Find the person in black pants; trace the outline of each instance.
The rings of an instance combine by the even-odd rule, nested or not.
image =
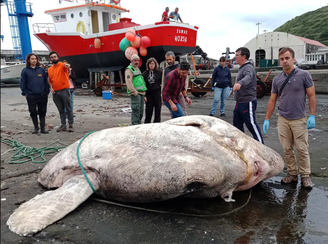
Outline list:
[[[244,133],[244,123],[252,134],[254,139],[259,141],[260,143],[264,144],[263,139],[260,128],[256,121],[257,95],[257,78],[255,69],[252,63],[248,61],[250,56],[250,52],[248,48],[244,47],[236,49],[235,55],[235,59],[236,63],[240,65],[233,88],[236,104],[233,114],[233,125]]]
[[[40,65],[38,57],[33,53],[27,55],[26,60],[26,68],[22,69],[21,76],[20,87],[22,92],[21,94],[26,97],[31,118],[33,122],[34,128],[32,134],[37,134],[39,130],[38,120],[37,115],[39,114],[41,133],[45,134],[49,133],[45,128],[45,119],[47,108],[48,99],[48,95],[50,91],[50,85],[49,85],[46,72]]]
[[[151,123],[152,113],[153,115],[153,110],[155,110],[155,114],[154,123],[162,121],[161,120],[161,105],[162,107],[161,98],[161,87],[162,71],[159,70],[159,65],[155,58],[151,58],[147,60],[146,64],[146,68],[147,70],[143,72],[143,76],[146,83],[147,89],[145,97],[146,107],[146,117],[144,123]]]

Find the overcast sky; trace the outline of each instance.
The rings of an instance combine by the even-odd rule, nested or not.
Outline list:
[[[259,26],[259,33],[263,34],[266,29],[269,32],[295,17],[328,5],[328,0],[291,0],[287,1],[283,0],[266,1],[244,0],[202,0],[138,0],[121,0],[121,6],[131,11],[122,16],[132,18],[132,21],[142,25],[154,23],[160,21],[165,7],[169,7],[171,12],[178,6],[180,15],[183,21],[191,25],[199,27],[197,38],[197,44],[207,53],[209,57],[217,59],[225,52],[226,47],[230,47],[231,51],[235,51],[239,47],[244,45],[258,34],[258,25],[255,23],[261,23]],[[43,12],[46,10],[66,6],[71,3],[63,2],[60,5],[58,0],[26,0],[33,4],[32,8],[34,15],[29,21],[31,26],[32,23],[52,23],[51,17]],[[7,11],[6,6],[1,6],[1,34],[5,36],[4,40],[1,44],[1,49],[12,49],[12,44]],[[32,50],[47,50],[45,46],[32,35]]]

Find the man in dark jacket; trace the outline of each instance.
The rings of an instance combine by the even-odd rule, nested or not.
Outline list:
[[[233,89],[235,95],[236,105],[234,110],[233,125],[239,129],[244,132],[243,124],[245,123],[249,131],[252,133],[253,137],[261,143],[263,143],[263,139],[260,128],[256,121],[256,117],[255,113],[257,106],[257,81],[256,72],[254,67],[248,60],[250,56],[250,53],[248,49],[244,47],[236,49],[235,60],[240,66]]]
[[[31,118],[33,122],[34,127],[33,134],[37,134],[39,130],[38,121],[37,115],[39,114],[41,133],[45,134],[49,133],[45,128],[45,119],[48,99],[48,95],[50,91],[50,87],[48,81],[46,71],[40,66],[37,55],[32,53],[27,55],[26,60],[26,68],[22,69],[21,76],[20,86],[22,93],[22,95],[26,97]]]
[[[225,117],[225,102],[231,93],[232,87],[231,74],[230,70],[226,65],[226,60],[223,56],[219,59],[220,63],[214,70],[212,76],[212,85],[214,89],[214,99],[212,107],[210,114],[210,116],[214,116],[216,112],[217,107],[220,101],[221,101],[220,109],[220,113],[221,117]]]

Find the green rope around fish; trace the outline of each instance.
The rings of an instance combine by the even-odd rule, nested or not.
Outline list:
[[[60,142],[59,143],[59,139],[54,141],[46,146],[38,149],[39,148],[31,147],[27,146],[15,140],[13,140],[6,138],[2,138],[1,136],[1,143],[7,144],[8,145],[12,147],[13,149],[7,151],[2,154],[0,155],[2,155],[9,151],[16,151],[9,162],[11,164],[19,164],[31,161],[34,163],[45,163],[46,161],[45,157],[43,156],[46,154],[55,153],[59,151],[61,149],[67,147],[67,146]],[[60,144],[64,146],[54,147],[48,147],[56,143]]]
[[[85,177],[91,188],[95,194],[99,195],[94,188],[92,184],[86,174],[84,170],[80,160],[79,153],[80,146],[84,139],[91,134],[97,131],[93,131],[89,133],[84,136],[80,141],[77,147],[77,158],[81,169]]]

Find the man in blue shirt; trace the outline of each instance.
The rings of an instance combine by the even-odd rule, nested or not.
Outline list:
[[[183,22],[178,12],[179,8],[175,8],[175,11],[170,13],[170,14],[169,18],[173,19],[177,21],[179,21],[179,19],[182,24]]]

